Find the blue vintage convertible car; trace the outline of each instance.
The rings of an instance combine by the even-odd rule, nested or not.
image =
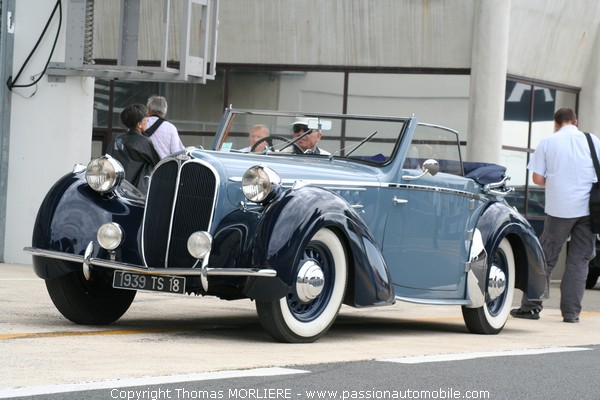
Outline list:
[[[331,327],[343,303],[353,307],[386,306],[400,300],[414,303],[461,306],[468,331],[492,335],[501,331],[507,320],[516,287],[532,298],[544,298],[548,284],[541,247],[529,223],[503,199],[510,192],[502,166],[462,162],[457,131],[419,122],[416,118],[283,112],[227,109],[215,135],[202,144],[161,160],[150,177],[148,193],[141,193],[127,181],[120,163],[106,155],[76,167],[53,186],[40,207],[29,252],[37,275],[45,280],[48,291],[57,309],[68,319],[79,324],[109,324],[121,317],[132,303],[137,290],[210,295],[229,300],[253,299],[263,328],[278,341],[311,343]],[[251,126],[265,124],[270,130],[265,150],[244,153]],[[304,135],[322,135],[321,154],[308,154],[299,144]],[[292,128],[297,121],[306,124],[302,134],[292,140]],[[258,142],[253,150],[263,148]]]

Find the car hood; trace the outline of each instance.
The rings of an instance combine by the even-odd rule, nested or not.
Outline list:
[[[252,166],[259,165],[268,167],[275,171],[281,178],[284,186],[289,186],[296,181],[303,181],[325,186],[337,183],[345,183],[360,184],[361,182],[371,184],[379,183],[382,178],[382,172],[380,168],[364,164],[334,158],[330,161],[329,157],[269,155],[222,152],[199,150],[192,153],[193,157],[200,159],[211,164],[222,174],[221,178],[236,181],[241,178],[246,170]]]
[[[383,171],[377,167],[355,162],[325,157],[303,156],[266,155],[220,152],[204,150],[198,150],[190,154],[196,159],[209,164],[219,173],[220,187],[220,193],[227,198],[227,202],[221,202],[221,207],[216,212],[215,218],[219,220],[230,212],[239,209],[241,202],[247,202],[241,190],[241,182],[244,172],[249,168],[256,165],[262,165],[270,168],[278,174],[282,180],[282,186],[289,189],[297,182],[321,187],[335,192],[351,204],[363,204],[366,200],[365,196],[376,195],[379,191],[362,190],[367,187],[378,187],[383,180]],[[367,222],[372,218],[375,212],[363,214],[363,219]],[[367,204],[379,204],[374,198]]]

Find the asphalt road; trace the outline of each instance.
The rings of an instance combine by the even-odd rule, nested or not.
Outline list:
[[[501,352],[541,350],[560,347],[585,347],[600,345],[600,285],[586,293],[580,324],[563,324],[558,307],[559,293],[555,283],[540,321],[510,319],[500,335],[489,336],[468,334],[459,307],[427,306],[403,303],[381,308],[362,309],[342,308],[339,318],[329,332],[316,343],[299,345],[274,342],[261,328],[252,302],[246,300],[229,302],[212,298],[140,293],[125,316],[113,325],[100,327],[77,326],[64,319],[51,303],[43,281],[35,277],[29,265],[0,264],[0,396],[10,390],[97,382],[209,373],[217,371],[251,371],[257,368],[283,367],[288,368],[382,359],[479,353],[505,354]]]
[[[464,359],[433,360],[421,357],[417,360],[409,357],[396,360],[376,360],[306,365],[295,368],[234,371],[240,374],[227,376],[223,373],[195,375],[176,382],[153,383],[138,380],[136,386],[123,385],[121,381],[104,383],[110,384],[100,388],[64,386],[59,388],[60,392],[15,397],[19,400],[73,400],[148,399],[152,400],[211,399],[235,400],[246,399],[277,400],[310,400],[389,399],[393,398],[414,399],[562,400],[567,399],[598,400],[600,392],[600,384],[597,380],[600,352],[600,345],[581,348],[542,349],[539,354],[527,354],[523,352],[497,352],[492,356],[488,354],[472,354]]]

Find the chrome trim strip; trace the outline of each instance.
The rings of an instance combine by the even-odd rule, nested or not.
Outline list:
[[[399,189],[403,188],[407,189],[429,191],[434,191],[464,196],[476,199],[485,199],[482,195],[470,192],[460,190],[421,185],[386,182],[355,182],[356,186],[350,186],[348,181],[317,180],[302,180],[282,179],[282,185],[292,185],[298,182],[302,183],[303,186],[310,185],[320,186],[330,190],[348,190],[367,191],[366,187],[385,188],[395,188]],[[232,177],[228,180],[235,182],[241,182],[241,178],[237,177]],[[337,185],[346,185],[341,187]]]
[[[85,171],[86,171],[87,167],[88,166],[78,163],[74,165],[72,172],[76,174],[81,173]]]
[[[91,276],[91,271],[90,262],[89,262],[92,257],[93,252],[94,248],[93,243],[91,240],[86,248],[83,258],[83,272],[85,279],[89,281]]]
[[[431,127],[439,129],[448,131],[458,135],[459,133],[458,131],[447,127],[435,124],[426,123],[422,122],[418,122],[418,125],[422,126]]]
[[[26,247],[22,250],[33,256],[44,256],[52,258],[61,259],[66,261],[75,262],[79,262],[84,263],[84,256],[47,250],[39,249],[31,247]]]
[[[183,164],[185,160],[180,158],[176,158],[177,166],[177,174],[174,193],[173,194],[173,201],[169,219],[169,224],[167,237],[165,253],[165,263],[164,267],[166,268],[169,257],[169,250],[171,242],[173,226],[173,220],[177,203],[178,195],[180,184],[181,172]],[[145,230],[146,214],[147,207],[145,207],[144,212],[144,224],[142,227],[142,256],[145,264],[147,267],[147,263],[145,257],[146,252],[144,248],[145,246],[144,234]],[[148,189],[148,193],[150,193],[150,186]]]
[[[182,158],[178,158],[177,163],[178,167],[176,180],[175,185],[175,189],[173,193],[173,201],[171,210],[170,214],[168,232],[167,237],[165,253],[165,263],[164,267],[167,268],[167,264],[169,259],[170,252],[169,250],[171,243],[172,237],[173,223],[176,207],[178,203],[178,193],[180,188],[181,174],[182,169],[186,159]],[[147,267],[147,265],[145,258],[145,251],[143,253],[144,259],[144,263]],[[145,232],[145,229],[142,230],[142,236]],[[150,187],[147,192],[150,193]],[[146,220],[144,216],[144,223]],[[145,245],[145,240],[143,242]]]
[[[376,121],[383,121],[406,122],[414,118],[414,114],[410,117],[388,116],[384,115],[362,114],[350,114],[328,113],[298,112],[289,111],[261,110],[238,108],[240,109],[228,107],[226,110],[229,114],[242,114],[247,115],[270,116],[291,117],[320,118],[340,118],[352,120],[361,119]]]
[[[166,157],[157,164],[154,168],[150,177],[150,180],[146,195],[149,193],[152,186],[152,177],[157,169],[163,164],[171,162],[175,162],[177,165],[177,180],[178,181],[182,161],[181,158]],[[144,236],[146,222],[147,206],[148,199],[146,199],[146,203],[144,207],[144,211],[142,220],[141,231],[141,237],[140,241],[141,243],[141,257],[143,261],[144,265],[147,265],[146,256],[145,258],[146,252],[145,248],[146,246]],[[171,228],[171,223],[169,223],[169,231],[166,245],[168,247],[170,242]],[[171,214],[170,221],[172,221],[173,210],[172,208]],[[168,254],[167,255],[164,260],[168,260]],[[178,182],[177,182],[176,186],[178,186]],[[175,204],[175,200],[173,203]]]
[[[485,293],[486,277],[488,269],[488,255],[484,245],[480,229],[476,228],[474,230],[467,232],[467,240],[471,240],[471,247],[468,261],[465,265],[465,270],[467,273],[467,297],[472,301],[468,308],[477,308],[485,305]]]
[[[480,283],[472,269],[467,272],[467,294],[470,300],[469,304],[467,304],[467,308],[476,308],[481,307],[485,305],[485,295],[483,290],[480,286]]]
[[[406,302],[418,304],[437,305],[468,305],[472,303],[469,300],[461,299],[429,299],[413,298],[409,298],[401,296],[395,296],[395,299]]]
[[[380,187],[381,184],[378,182],[360,182],[350,183],[360,187],[350,186],[349,182],[345,181],[327,180],[314,180],[292,179],[282,179],[281,185],[287,187],[291,187],[297,184],[302,184],[302,186],[310,185],[321,186],[328,189],[333,190],[355,190],[364,191],[367,189],[364,187]],[[229,180],[231,182],[241,183],[243,177],[230,177]],[[346,185],[341,187],[340,185]]]
[[[242,268],[238,269],[218,268],[206,268],[207,276],[249,276],[272,277],[277,277],[277,271],[272,269],[250,269]]]
[[[293,185],[298,182],[302,183],[304,186],[309,185],[324,186],[322,187],[330,186],[335,187],[336,190],[344,189],[349,190],[366,190],[366,187],[380,187],[381,184],[378,182],[360,182],[362,181],[353,182],[333,180],[315,180],[293,179],[282,179],[282,184],[287,185]]]
[[[400,189],[404,188],[407,189],[425,191],[433,191],[443,193],[451,194],[461,196],[478,200],[482,200],[486,198],[478,194],[461,190],[452,189],[436,187],[432,186],[426,186],[403,184],[389,184],[392,185],[396,185],[395,187]]]
[[[344,190],[349,191],[366,191],[367,189],[363,187],[359,187],[341,186],[323,186],[323,188],[334,191],[340,191]]]
[[[151,275],[169,275],[192,276],[234,276],[273,277],[277,277],[277,271],[272,269],[230,268],[206,268],[196,269],[170,268],[149,268],[132,264],[125,263],[97,258],[89,257],[85,260],[88,264],[122,271]],[[84,264],[84,256],[34,248],[26,246],[23,250],[33,256],[40,256],[80,263]]]

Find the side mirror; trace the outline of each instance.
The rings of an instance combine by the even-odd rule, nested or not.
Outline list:
[[[432,176],[435,176],[439,171],[439,164],[436,160],[432,159],[428,159],[423,162],[422,167],[422,171],[428,173]]]
[[[432,159],[428,159],[423,162],[421,169],[422,171],[421,175],[413,176],[406,175],[402,176],[402,179],[410,181],[411,180],[415,180],[420,178],[428,174],[432,176],[436,175],[439,171],[439,164],[436,160]]]

